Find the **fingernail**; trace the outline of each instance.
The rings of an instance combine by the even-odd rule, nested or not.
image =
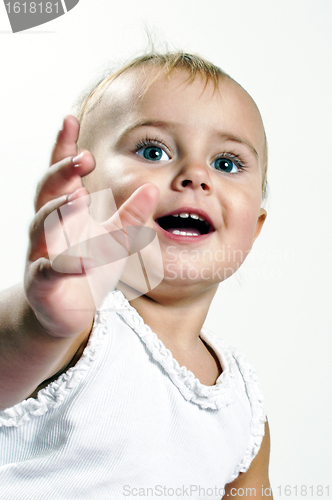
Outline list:
[[[77,191],[76,189],[74,192],[70,194],[67,198],[67,202],[71,202],[75,200],[76,199]]]
[[[84,153],[83,152],[73,158],[72,161],[74,165],[74,167],[78,167],[82,164],[80,163],[83,157]]]

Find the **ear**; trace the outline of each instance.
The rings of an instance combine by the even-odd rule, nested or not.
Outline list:
[[[253,241],[255,241],[257,237],[258,237],[260,233],[264,223],[267,216],[267,213],[265,209],[261,208],[260,209],[259,216],[257,220],[257,223]]]

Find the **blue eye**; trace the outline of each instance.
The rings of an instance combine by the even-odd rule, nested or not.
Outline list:
[[[218,170],[222,172],[232,173],[236,173],[241,170],[240,169],[235,163],[235,162],[230,159],[225,157],[221,157],[221,158],[216,159],[212,164],[216,170]]]
[[[153,146],[142,147],[138,152],[137,150],[137,154],[150,161],[154,161],[155,162],[168,160],[170,159],[166,152],[161,148],[157,146],[151,145]]]

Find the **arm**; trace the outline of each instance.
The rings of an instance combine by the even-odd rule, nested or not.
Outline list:
[[[239,500],[245,498],[252,498],[256,500],[264,500],[267,498],[273,499],[272,490],[271,492],[268,471],[269,466],[270,444],[270,436],[268,422],[265,423],[265,434],[259,451],[253,460],[249,468],[245,473],[241,473],[233,482],[226,485],[225,490],[225,494],[222,500],[231,499]]]
[[[81,344],[86,340],[91,328],[93,313],[79,320],[73,315],[66,312],[66,303],[70,306],[73,301],[79,301],[82,296],[83,281],[68,280],[68,276],[54,272],[49,261],[44,232],[44,221],[49,214],[67,202],[68,194],[85,191],[82,186],[82,177],[94,169],[94,159],[87,151],[80,167],[75,169],[72,158],[77,155],[78,122],[72,117],[68,117],[64,122],[63,128],[59,133],[52,154],[50,167],[38,186],[35,201],[36,214],[31,224],[29,233],[30,239],[26,265],[24,283],[0,294],[0,410],[8,408],[28,397],[43,381],[59,371],[68,364]]]
[[[75,117],[67,117],[57,139],[52,155],[51,166],[39,184],[35,201],[36,214],[30,228],[30,241],[27,258],[24,283],[0,294],[0,410],[4,410],[29,397],[42,382],[65,369],[77,352],[86,342],[91,330],[96,304],[87,277],[82,271],[82,255],[65,257],[66,272],[57,272],[52,268],[44,231],[44,221],[53,212],[69,202],[68,195],[72,203],[66,206],[68,217],[76,236],[82,230],[86,236],[86,225],[91,231],[87,237],[93,237],[98,234],[106,234],[108,243],[99,248],[99,252],[114,252],[122,244],[107,235],[126,226],[144,225],[154,211],[158,202],[159,193],[156,187],[150,184],[139,187],[123,204],[115,215],[102,224],[98,224],[88,215],[88,193],[82,184],[82,178],[93,170],[95,166],[93,157],[87,150],[80,154],[79,161],[74,159],[78,152],[76,144],[78,139],[79,125]],[[125,263],[123,258],[120,265],[116,261],[107,273],[99,270],[97,264],[90,277],[100,294],[100,299],[118,283]],[[53,240],[56,246],[59,234],[63,235],[63,228],[68,220],[63,217],[62,222],[51,226]],[[119,217],[123,225],[119,226]]]
[[[81,344],[86,340],[90,330],[90,325],[77,337],[57,337],[49,334],[45,327],[39,322],[27,299],[22,284],[0,293],[0,410],[10,407],[30,396],[43,380],[47,379],[65,367],[73,357]]]

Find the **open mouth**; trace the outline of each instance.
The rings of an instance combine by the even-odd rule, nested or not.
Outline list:
[[[188,236],[199,236],[207,234],[214,230],[211,224],[204,218],[200,215],[196,213],[180,212],[182,213],[176,213],[171,215],[167,215],[159,218],[156,221],[160,227],[166,231],[175,235]]]

